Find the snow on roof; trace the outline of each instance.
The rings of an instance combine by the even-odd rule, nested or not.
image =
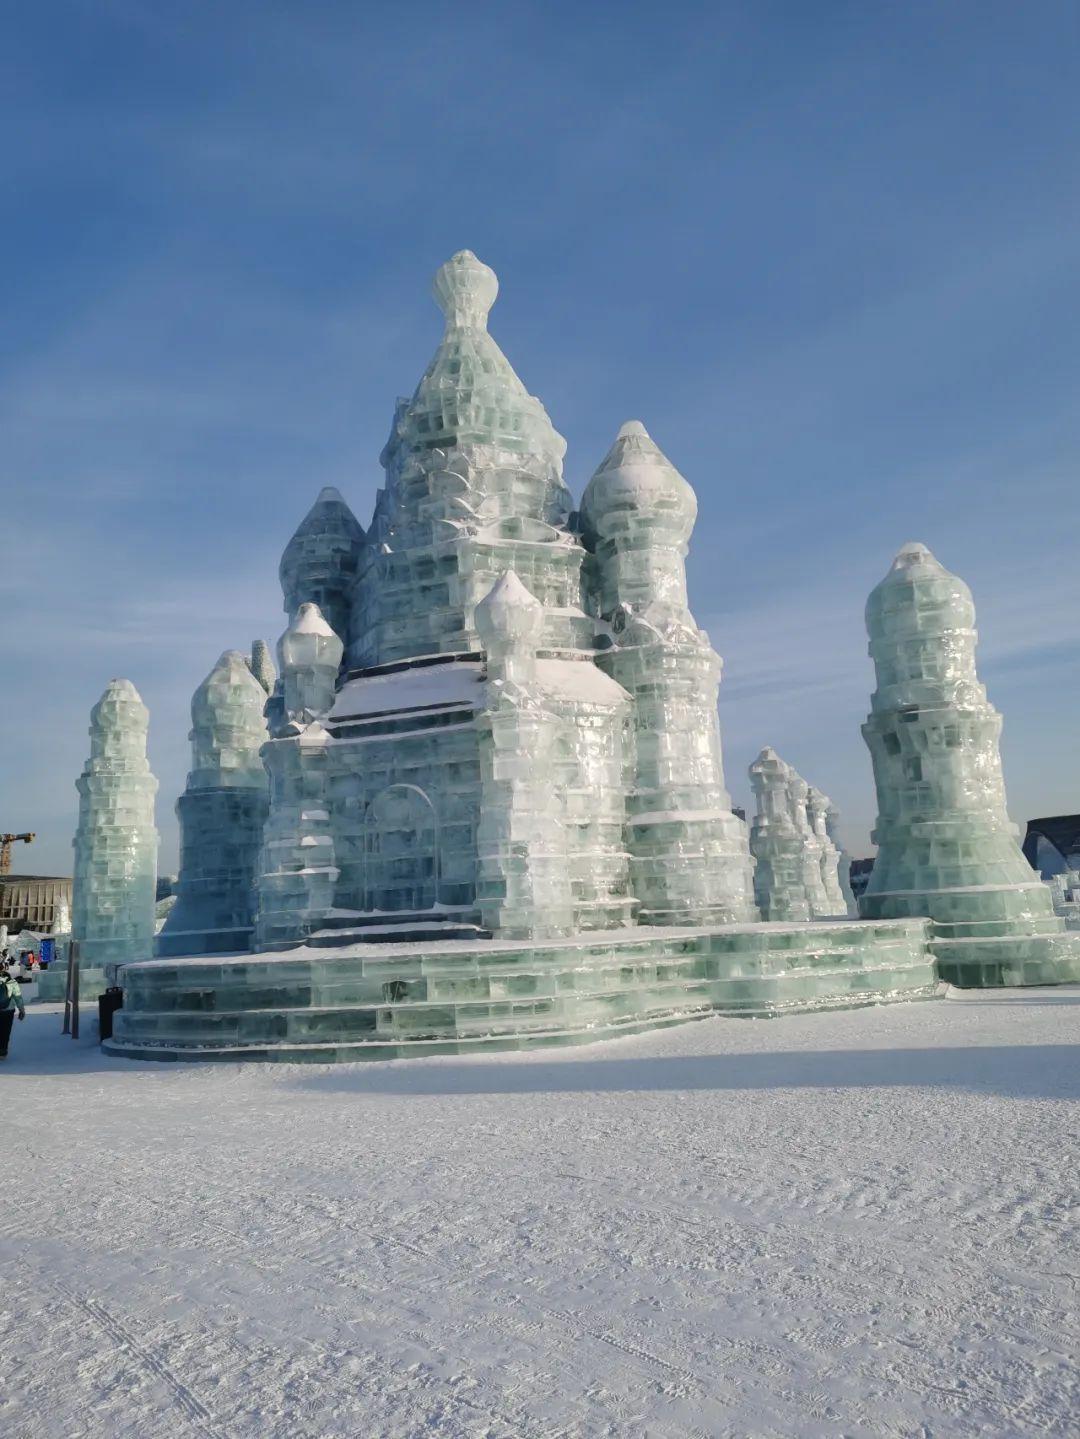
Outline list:
[[[482,665],[474,661],[458,661],[442,665],[418,667],[387,674],[362,677],[348,681],[341,689],[329,718],[331,722],[374,714],[465,703],[479,702]]]

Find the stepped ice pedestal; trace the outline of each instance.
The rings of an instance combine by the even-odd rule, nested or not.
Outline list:
[[[898,554],[889,573],[868,598],[866,617],[878,685],[863,733],[872,757],[878,801],[876,864],[859,906],[862,916],[873,919],[927,914],[934,922],[934,948],[941,978],[961,986],[1045,984],[1080,980],[1080,935],[1069,934],[1053,911],[1051,894],[1024,858],[1007,812],[999,749],[1001,722],[975,672],[975,609],[968,586],[942,566],[924,545],[908,544]]]
[[[268,736],[263,712],[267,693],[255,675],[248,659],[237,651],[225,651],[192,699],[192,767],[185,792],[178,800],[176,810],[181,830],[181,859],[176,900],[156,941],[158,956],[248,950],[253,930],[253,904],[256,869],[268,807],[267,780],[259,750]]]
[[[146,758],[148,713],[132,683],[126,679],[112,680],[90,714],[91,753],[77,784],[80,799],[78,825],[74,841],[75,854],[72,911],[72,937],[80,946],[81,993],[86,999],[103,986],[107,972],[122,964],[152,957],[158,836],[154,824],[154,801],[157,785]]]

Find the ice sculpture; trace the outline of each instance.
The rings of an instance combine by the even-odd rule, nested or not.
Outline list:
[[[1080,930],[1080,872],[1066,869],[1052,876],[1044,881],[1050,893],[1054,912],[1064,923],[1067,930]]]
[[[257,862],[268,805],[267,780],[260,753],[268,734],[263,712],[267,693],[253,673],[249,660],[238,651],[225,651],[194,694],[191,707],[192,766],[185,791],[175,805],[181,832],[181,857],[176,902],[170,909],[156,941],[157,955],[206,954],[248,949],[253,927],[253,895]]]
[[[262,751],[270,786],[270,812],[264,831],[258,883],[256,942],[258,948],[286,947],[301,941],[318,926],[332,907],[338,870],[334,862],[334,840],[327,805],[327,776],[331,736],[323,723],[331,707],[344,646],[314,602],[301,603],[295,618],[278,642],[281,694],[268,706],[273,730]]]
[[[154,826],[154,799],[158,785],[146,758],[148,712],[132,682],[114,678],[90,713],[91,754],[76,785],[80,796],[78,825],[74,841],[75,852],[71,934],[80,946],[81,964],[87,969],[101,969],[152,956],[158,835]]]
[[[303,603],[309,602],[317,604],[335,633],[345,635],[348,629],[351,592],[364,539],[362,528],[336,487],[325,487],[295,532],[282,557],[279,573],[284,594],[286,612],[292,617]]]
[[[841,857],[826,828],[830,802],[820,791],[812,787],[771,748],[764,748],[748,772],[758,808],[750,831],[750,848],[755,860],[755,896],[764,918],[773,921],[800,921],[837,918],[853,913],[845,898],[840,877]]]
[[[639,421],[624,423],[613,445],[586,488],[581,513],[584,537],[592,552],[585,580],[593,612],[610,627],[609,647],[598,652],[597,663],[635,700],[636,764],[629,796],[628,841],[632,890],[640,902],[639,922],[658,925],[743,922],[757,918],[746,826],[733,812],[724,781],[716,698],[722,663],[689,612],[684,561],[697,510],[693,490],[657,447]]]
[[[461,251],[438,270],[433,288],[446,320],[442,340],[411,398],[398,401],[382,461],[386,477],[365,536],[337,492],[324,490],[286,549],[280,572],[289,626],[279,645],[280,679],[254,651],[249,665],[265,690],[269,737],[261,749],[271,795],[259,864],[254,956],[155,962],[129,970],[110,1052],[145,1056],[346,1059],[503,1046],[571,1043],[711,1012],[761,1014],[935,994],[928,920],[772,926],[757,923],[748,835],[725,790],[716,699],[722,664],[688,608],[684,558],[697,511],[693,492],[636,421],[624,426],[573,516],[562,472],[565,444],[486,329],[498,281],[471,252]],[[794,876],[804,908],[839,908],[824,871],[831,844],[806,788],[779,798],[796,844]]]
[[[887,576],[870,594],[865,613],[877,683],[863,734],[871,753],[878,799],[877,858],[859,909],[869,919],[926,914],[933,920],[939,972],[943,978],[961,986],[1062,982],[1080,979],[1080,936],[1065,933],[1062,921],[1054,915],[1050,893],[1023,856],[1007,812],[999,752],[1000,718],[976,676],[974,608],[968,585],[945,569],[923,544],[907,544],[898,553]]]

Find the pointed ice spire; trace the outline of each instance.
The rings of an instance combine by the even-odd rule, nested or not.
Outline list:
[[[399,461],[400,449],[449,448],[463,444],[496,445],[512,452],[537,455],[555,461],[560,468],[567,442],[555,432],[541,402],[529,393],[486,327],[487,315],[499,291],[496,274],[470,251],[460,251],[441,267],[434,278],[433,292],[446,318],[445,335],[410,401],[397,409],[393,434],[383,454],[384,465]]]
[[[292,616],[304,602],[317,603],[328,617],[335,633],[348,634],[351,594],[365,533],[336,487],[328,486],[323,488],[286,547],[279,568],[286,613]]]
[[[544,617],[542,605],[528,590],[513,570],[506,570],[476,607],[475,626],[488,655],[488,677],[494,680],[509,680],[519,684],[534,680],[536,669],[536,649],[543,627]]]
[[[611,448],[587,485],[582,500],[582,515],[586,528],[599,538],[610,538],[649,526],[649,530],[662,530],[668,542],[686,544],[698,514],[694,490],[655,443],[640,420],[629,420],[622,425]]]
[[[328,712],[333,704],[336,680],[343,652],[343,644],[315,603],[303,603],[278,644],[278,657],[284,689],[285,713],[292,719],[305,723]]]

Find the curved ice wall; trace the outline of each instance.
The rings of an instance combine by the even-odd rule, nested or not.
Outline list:
[[[76,784],[80,797],[78,825],[73,843],[75,852],[72,912],[72,938],[79,943],[81,963],[88,968],[112,966],[152,957],[158,837],[154,824],[154,801],[158,784],[149,767],[146,752],[148,712],[132,682],[114,678],[90,713],[91,754]]]

